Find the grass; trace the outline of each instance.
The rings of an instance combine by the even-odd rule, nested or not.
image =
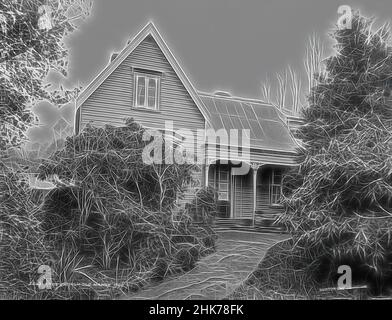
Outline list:
[[[363,297],[361,292],[353,290],[346,290],[342,291],[334,290],[320,291],[321,288],[328,288],[333,287],[333,284],[323,283],[319,283],[314,280],[309,273],[307,266],[309,262],[305,261],[301,256],[296,255],[293,251],[293,241],[290,239],[279,242],[268,250],[264,258],[257,267],[240,286],[226,298],[232,300],[303,300],[358,299]]]
[[[263,259],[254,272],[228,297],[229,299],[250,300],[303,299],[307,298],[305,293],[311,288],[307,284],[305,273],[301,270],[300,266],[293,268],[293,261],[290,253],[291,245],[291,240],[285,240],[278,243],[269,249]]]

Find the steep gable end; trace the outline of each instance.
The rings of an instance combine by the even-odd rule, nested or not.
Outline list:
[[[162,128],[165,120],[174,121],[175,128],[186,128],[193,129],[204,128],[207,114],[203,103],[193,86],[153,24],[149,23],[127,46],[92,82],[78,97],[77,104],[79,118],[75,122],[85,124],[90,121],[100,124],[109,124],[120,125],[124,118],[132,117],[147,127]],[[141,70],[146,70],[150,72],[155,72],[160,75],[160,93],[158,110],[141,110],[135,107],[135,74]]]

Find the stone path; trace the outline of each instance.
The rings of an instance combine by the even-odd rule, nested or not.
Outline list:
[[[217,251],[199,261],[194,269],[189,272],[177,277],[167,279],[158,285],[147,287],[140,291],[125,298],[133,300],[149,299],[158,300],[217,300],[222,299],[229,294],[252,272],[262,259],[267,249],[276,243],[287,238],[285,235],[273,234],[265,234],[238,232],[231,231],[219,233],[219,239],[217,245]]]

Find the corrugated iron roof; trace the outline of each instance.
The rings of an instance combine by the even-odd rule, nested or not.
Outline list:
[[[266,150],[293,152],[298,146],[291,134],[285,116],[275,107],[257,100],[245,99],[241,98],[199,93],[209,115],[209,127],[217,131],[221,129],[225,129],[229,133],[231,129],[235,129],[240,130],[245,129],[249,129],[250,135],[251,148]]]

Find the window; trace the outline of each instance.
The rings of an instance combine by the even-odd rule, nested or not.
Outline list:
[[[223,200],[228,201],[229,199],[229,171],[224,168],[220,167],[216,167],[216,181],[218,192],[218,200]]]
[[[282,189],[282,171],[278,169],[273,169],[271,170],[270,181],[270,192],[269,190],[270,198],[270,203],[271,205],[280,204],[280,200]]]
[[[158,110],[159,91],[160,81],[160,77],[155,75],[145,74],[136,74],[135,77],[136,88],[135,106],[138,107],[146,108],[154,110]]]

